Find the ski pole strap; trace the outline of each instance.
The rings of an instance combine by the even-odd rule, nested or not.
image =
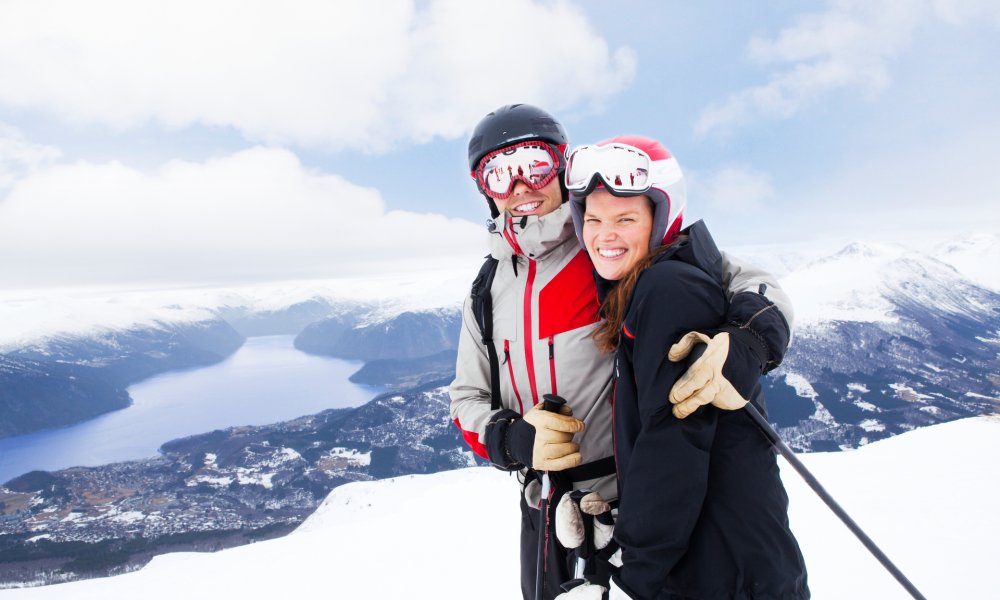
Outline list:
[[[894,577],[915,600],[927,600],[919,591],[874,542],[832,497],[785,443],[780,438],[764,417],[752,402],[748,402],[745,407],[745,411],[773,446],[799,474],[813,490],[869,551]]]

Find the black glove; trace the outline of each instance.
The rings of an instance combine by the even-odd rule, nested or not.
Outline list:
[[[492,463],[503,470],[511,470],[526,467],[549,471],[559,471],[577,466],[582,460],[578,445],[572,441],[573,434],[584,430],[584,423],[572,417],[569,405],[563,405],[562,412],[546,412],[539,403],[522,417],[511,410],[500,410],[490,421],[486,430],[486,448]]]

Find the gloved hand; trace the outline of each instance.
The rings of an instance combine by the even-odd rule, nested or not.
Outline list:
[[[603,586],[587,582],[557,596],[554,600],[602,600],[603,595],[606,590]]]
[[[563,405],[560,413],[542,410],[542,404],[538,404],[524,414],[523,418],[512,423],[511,437],[523,439],[526,433],[525,428],[532,428],[533,440],[530,457],[520,455],[523,451],[516,443],[511,445],[510,449],[511,456],[526,466],[543,471],[559,471],[571,468],[580,464],[582,460],[578,445],[572,442],[573,434],[583,431],[585,426],[583,422],[572,417],[572,411],[568,405]]]
[[[594,547],[598,550],[605,548],[612,540],[614,529],[614,525],[610,515],[611,507],[597,492],[589,492],[579,500],[579,504],[574,501],[576,492],[564,494],[556,508],[555,519],[555,531],[557,539],[564,548],[573,549],[580,547],[586,540],[585,521],[582,513],[598,517],[593,520],[593,539]]]
[[[679,419],[683,419],[703,405],[710,404],[724,410],[736,410],[744,407],[747,402],[723,375],[722,371],[729,351],[729,332],[718,333],[712,338],[699,332],[689,332],[669,349],[668,357],[671,362],[678,362],[686,358],[698,343],[706,344],[707,348],[703,355],[691,365],[688,369],[676,382],[669,393],[669,400],[674,405],[672,412]]]

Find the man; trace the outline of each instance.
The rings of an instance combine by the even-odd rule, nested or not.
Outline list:
[[[522,473],[521,575],[524,598],[534,598],[541,488],[537,472],[548,471],[555,482],[550,506],[570,489],[591,489],[613,503],[617,496],[612,437],[613,355],[599,351],[590,336],[601,320],[591,262],[576,238],[563,177],[568,139],[562,125],[542,109],[524,104],[503,106],[480,120],[469,143],[469,165],[492,213],[490,254],[498,261],[490,289],[492,335],[485,346],[471,297],[465,301],[455,378],[450,388],[452,418],[473,450],[499,468]],[[728,348],[706,354],[707,360],[696,362],[678,384],[685,390],[670,399],[678,416],[710,402],[725,408],[736,408],[732,398],[746,398],[760,375],[780,363],[789,340],[792,311],[787,298],[770,275],[737,263],[724,254],[725,283],[731,300],[727,316]],[[565,551],[555,541],[554,535],[544,535],[543,597],[550,600],[560,593],[559,585],[570,578]],[[568,401],[563,413],[544,412],[539,405],[545,394],[557,394]],[[598,582],[606,585],[606,572],[597,574]],[[488,538],[478,543],[489,547]]]

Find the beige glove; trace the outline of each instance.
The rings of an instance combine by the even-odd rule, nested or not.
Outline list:
[[[587,582],[557,596],[554,600],[602,600],[605,596],[606,589],[605,587]]]
[[[578,445],[572,442],[573,434],[583,431],[585,426],[583,422],[572,417],[572,412],[568,404],[561,407],[562,414],[543,410],[541,402],[524,414],[523,421],[533,426],[535,430],[534,443],[532,453],[532,467],[537,470],[548,471],[559,471],[577,466],[582,460]]]
[[[578,504],[574,502],[573,493],[567,493],[563,495],[556,509],[555,518],[555,532],[557,538],[564,548],[574,549],[583,545],[586,540],[586,533],[583,513],[594,516],[602,515],[611,511],[611,506],[596,492],[591,492],[581,498]],[[594,547],[598,550],[605,548],[612,540],[614,527],[612,523],[605,524],[596,518],[593,522],[593,539]]]
[[[698,343],[706,344],[707,348],[703,355],[689,367],[687,371],[676,381],[669,394],[669,400],[674,405],[672,412],[679,419],[685,418],[703,405],[710,404],[724,410],[736,410],[744,407],[747,402],[723,375],[722,370],[729,351],[729,334],[725,332],[719,333],[712,338],[698,332],[689,332],[669,349],[668,357],[671,362],[678,362],[686,358]]]

